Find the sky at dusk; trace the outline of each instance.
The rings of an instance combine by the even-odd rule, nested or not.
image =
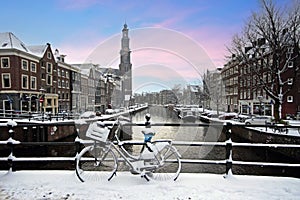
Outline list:
[[[137,81],[145,80],[144,73],[153,73],[156,77],[170,75],[175,81],[181,79],[191,83],[199,80],[206,69],[212,69],[224,65],[227,52],[225,47],[230,45],[230,41],[233,35],[241,30],[244,23],[252,12],[259,10],[259,0],[226,0],[222,1],[216,0],[189,0],[185,1],[177,0],[154,0],[148,1],[134,0],[130,1],[104,0],[19,0],[1,1],[1,25],[0,32],[12,32],[27,45],[33,45],[50,43],[53,50],[57,48],[61,54],[66,54],[66,63],[82,63],[91,62],[95,64],[117,68],[119,63],[119,57],[121,33],[125,21],[129,29],[131,60]],[[292,0],[276,0],[275,2],[282,5],[291,3]],[[169,88],[167,80],[159,84]],[[136,83],[138,88],[142,83]],[[148,80],[153,82],[158,80]]]

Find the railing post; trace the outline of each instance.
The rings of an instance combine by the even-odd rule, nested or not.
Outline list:
[[[225,178],[230,172],[231,174],[232,162],[232,145],[231,134],[232,124],[229,122],[227,122],[225,126],[226,130],[226,173]]]
[[[77,133],[76,132],[75,146],[77,155],[80,151],[81,142],[80,141],[79,136],[78,132],[79,134],[79,129],[76,129]]]
[[[28,127],[23,127],[23,134],[24,138],[23,136],[24,139],[23,140],[24,142],[28,142]]]
[[[8,164],[10,168],[11,171],[15,171],[14,166],[13,160],[14,156],[13,154],[14,150],[14,145],[13,140],[14,134],[13,125],[14,127],[13,123],[9,123],[8,121],[7,125],[10,139],[9,137],[9,139],[7,143],[8,146],[10,150],[10,155],[8,157]]]
[[[81,141],[79,137],[79,129],[76,129],[77,133],[75,134],[77,135],[75,139],[75,149],[76,153],[75,160],[75,168],[76,170],[77,160],[78,154],[80,153],[81,149],[80,150],[81,145]]]

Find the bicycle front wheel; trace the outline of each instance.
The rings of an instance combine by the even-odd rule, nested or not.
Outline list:
[[[163,149],[156,155],[156,159],[155,159],[150,162],[146,163],[151,165],[158,166],[151,170],[147,172],[146,171],[146,176],[150,179],[158,181],[164,181],[171,180],[175,181],[178,177],[180,173],[181,169],[181,163],[179,154],[178,154],[176,149],[172,146],[168,146]]]
[[[96,145],[97,146],[90,146],[83,149],[77,157],[76,164],[76,174],[80,180],[81,181],[83,182],[88,181],[109,181],[115,174],[118,166],[117,163],[117,159],[113,151],[109,148]]]

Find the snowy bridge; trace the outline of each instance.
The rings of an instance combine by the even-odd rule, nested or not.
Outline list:
[[[183,171],[188,166],[193,166],[190,168],[197,168],[204,165],[213,166],[221,166],[222,170],[210,171],[210,173],[227,174],[231,171],[238,174],[253,174],[254,171],[260,171],[260,169],[266,169],[267,172],[262,172],[263,175],[276,175],[283,176],[300,177],[300,165],[299,161],[300,143],[293,144],[279,143],[268,143],[268,140],[264,143],[242,142],[236,141],[232,137],[232,129],[241,127],[245,128],[244,125],[237,125],[229,123],[223,124],[201,124],[161,123],[156,123],[151,126],[180,126],[199,127],[201,126],[220,130],[222,133],[216,142],[179,141],[173,141],[173,144],[178,148],[179,152],[183,155],[181,161],[183,165]],[[14,128],[19,125],[9,122],[7,122],[9,139],[0,141],[0,150],[1,154],[0,161],[0,170],[10,169],[13,171],[23,169],[75,169],[75,161],[76,155],[82,148],[84,144],[77,138],[72,141],[38,142],[29,142],[19,141],[14,139]],[[242,159],[247,156],[248,152],[254,148],[259,148],[259,151],[268,154],[269,150],[276,149],[292,149],[294,159],[289,156],[288,162],[276,162],[274,158],[260,161],[249,159]],[[183,149],[207,148],[211,149],[212,154],[215,154],[213,149],[218,149],[219,156],[210,156],[203,158],[192,158],[189,156],[185,156],[184,152],[179,151]],[[125,144],[132,145],[143,145],[142,141],[124,141]],[[144,126],[143,122],[139,124],[131,123],[125,126]],[[35,151],[44,151],[47,153],[40,156]],[[299,128],[299,126],[289,126],[289,128]],[[29,150],[22,154],[23,149]],[[33,166],[32,163],[42,163]],[[29,152],[35,152],[34,156]],[[203,173],[208,171],[199,171]],[[252,173],[249,169],[252,168]],[[47,165],[44,167],[40,166]]]

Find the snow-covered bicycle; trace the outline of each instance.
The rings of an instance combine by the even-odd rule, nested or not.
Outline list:
[[[76,173],[78,177],[82,182],[92,180],[100,181],[101,180],[111,180],[115,175],[121,162],[125,162],[131,173],[139,175],[147,180],[176,180],[180,174],[181,168],[181,164],[180,155],[177,150],[172,144],[172,140],[163,140],[151,141],[151,138],[156,134],[152,131],[149,119],[150,121],[150,116],[146,117],[145,129],[142,131],[145,137],[144,141],[139,143],[144,146],[139,154],[140,155],[134,155],[128,152],[125,147],[126,143],[121,141],[118,136],[119,133],[122,129],[122,123],[119,119],[109,128],[102,122],[98,121],[90,124],[86,134],[87,137],[93,139],[93,144],[85,147],[81,151],[76,157]]]

